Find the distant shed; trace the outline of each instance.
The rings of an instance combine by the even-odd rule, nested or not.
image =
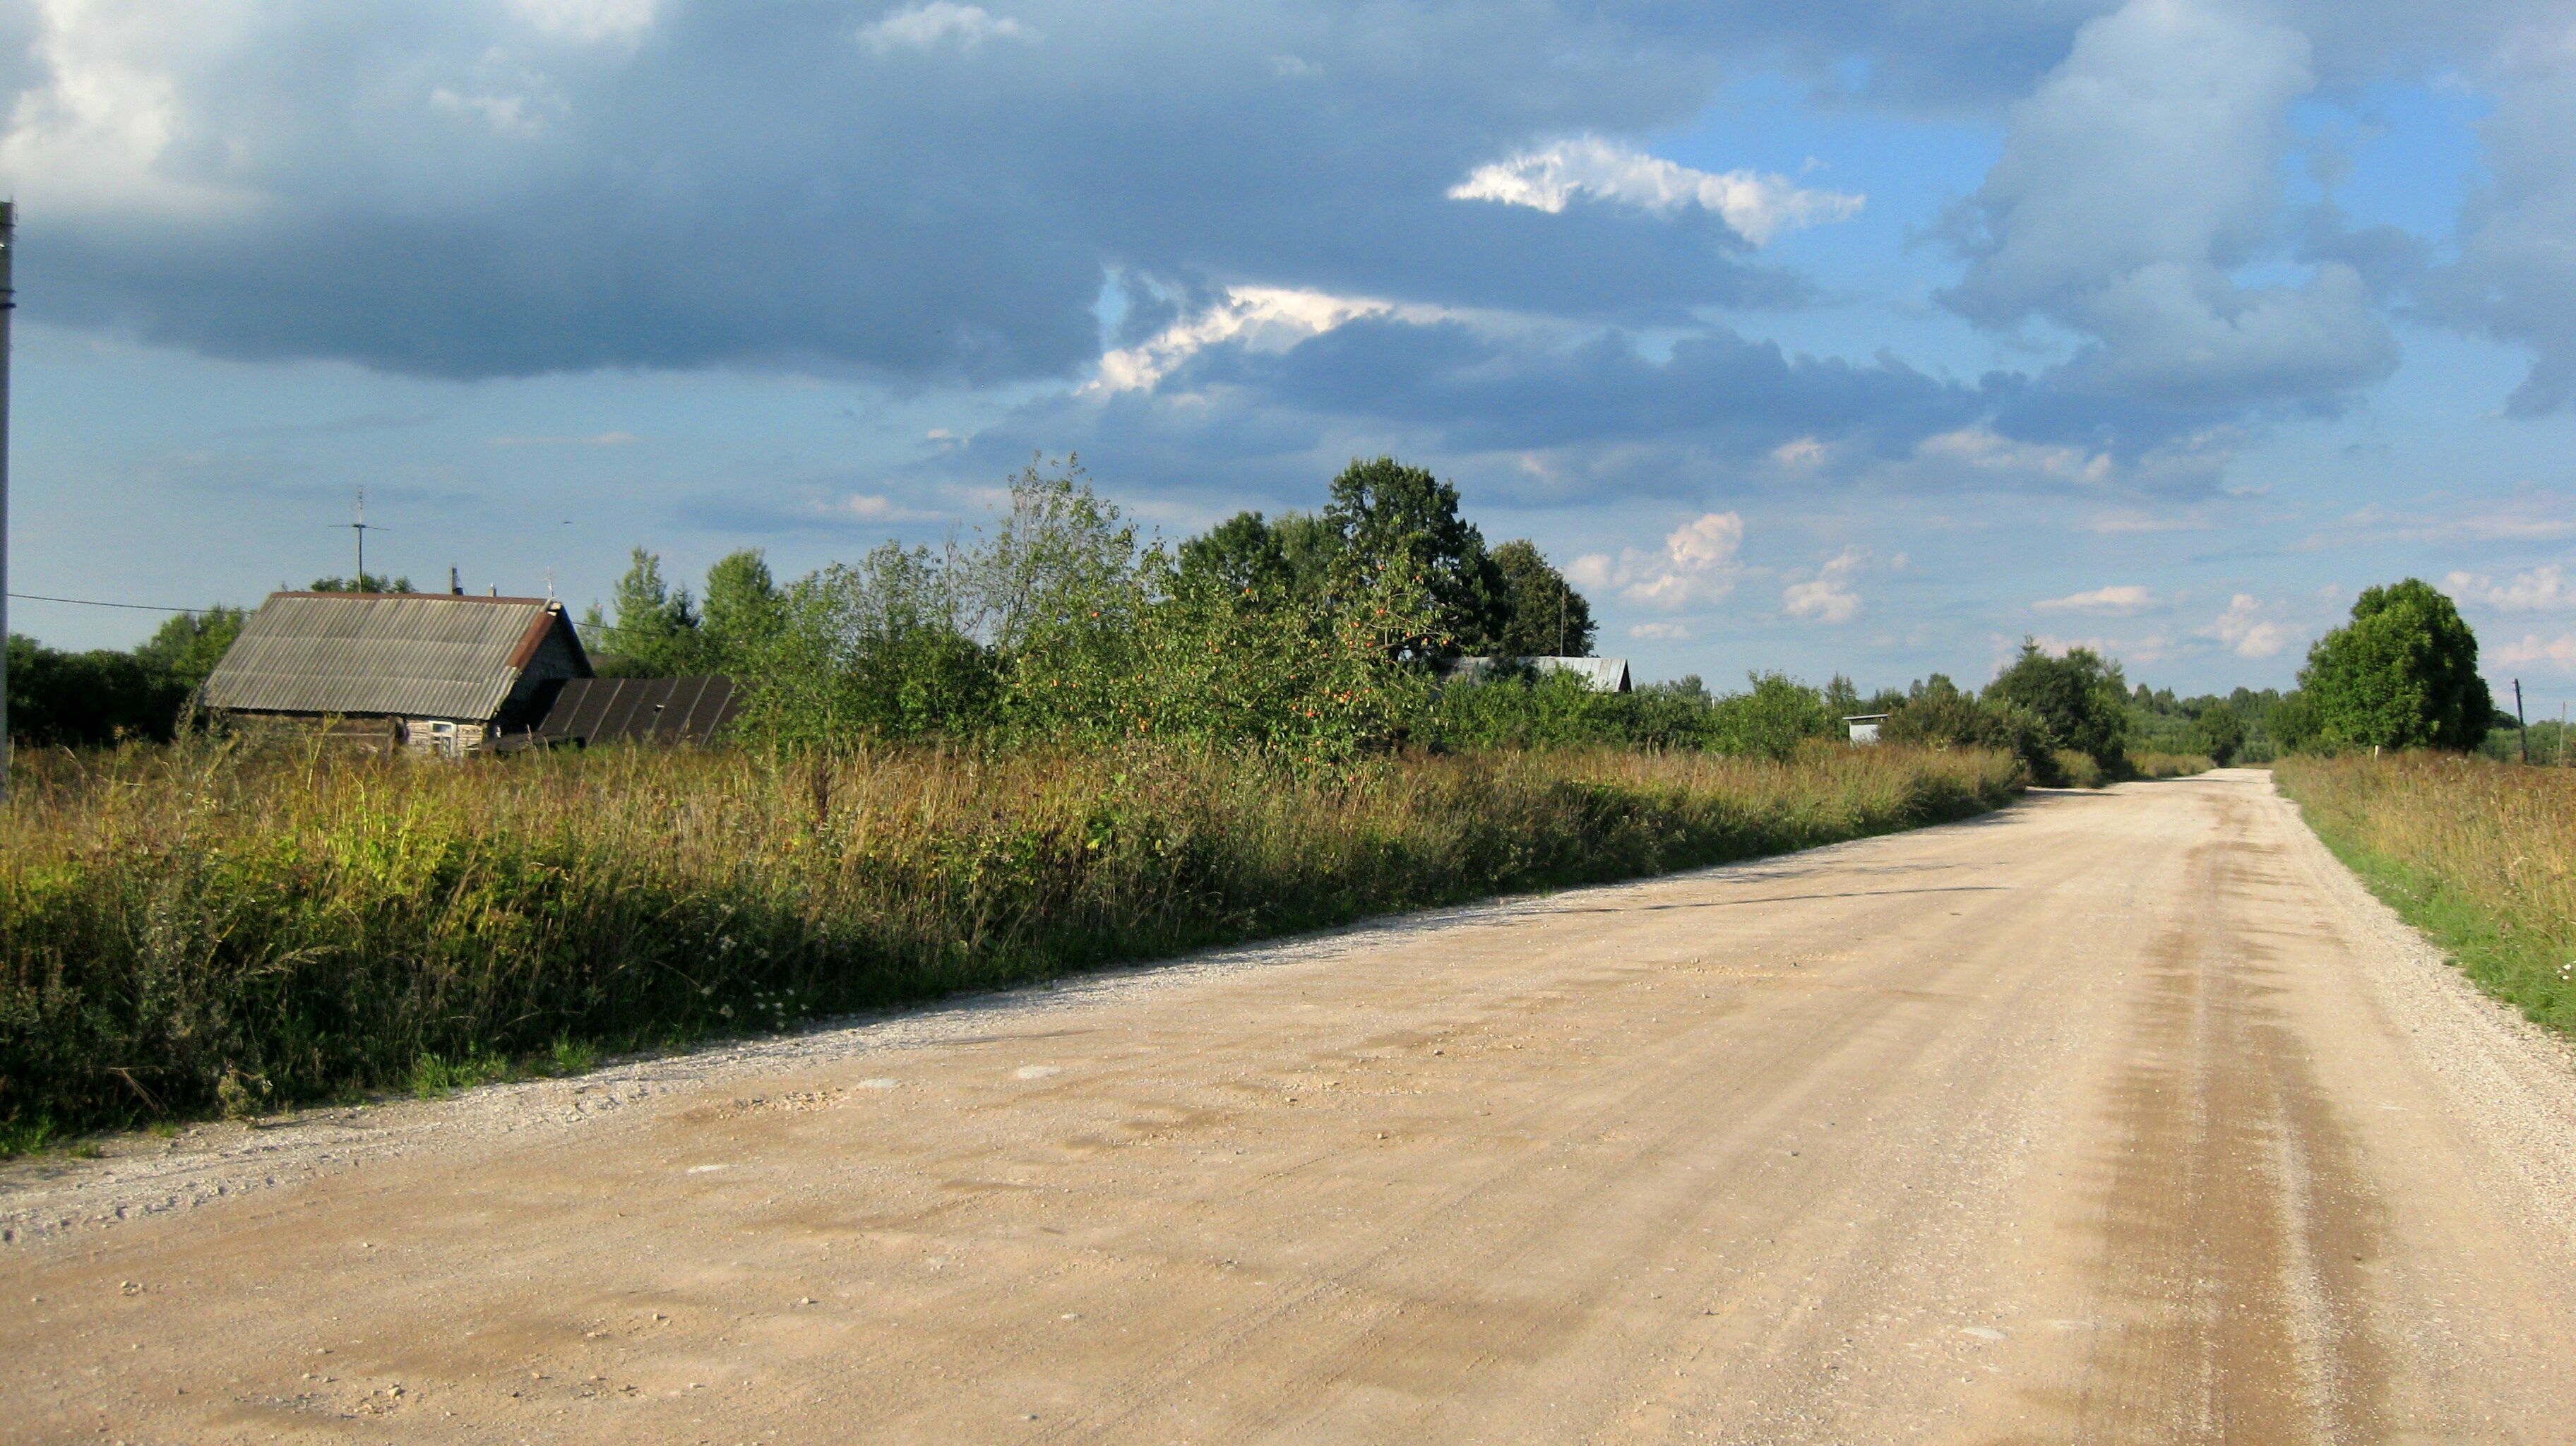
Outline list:
[[[1846,715],[1840,720],[1846,725],[1850,743],[1861,745],[1874,745],[1880,742],[1880,728],[1890,715],[1889,714]]]
[[[589,678],[566,682],[533,735],[536,744],[584,746],[623,743],[670,745],[712,743],[741,711],[741,697],[733,680],[722,675],[672,678]]]
[[[382,737],[388,746],[451,756],[483,747],[500,733],[533,727],[546,715],[561,684],[593,675],[591,665],[561,605],[550,599],[439,594],[282,592],[272,594],[250,619],[205,684],[200,702],[217,713],[311,721],[371,720],[362,728],[340,730],[357,739]]]

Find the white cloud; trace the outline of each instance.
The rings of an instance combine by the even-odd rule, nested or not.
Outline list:
[[[1580,556],[1566,569],[1568,578],[1584,588],[1615,588],[1628,601],[1674,611],[1696,603],[1721,601],[1733,591],[1740,569],[1736,559],[1744,536],[1744,523],[1737,512],[1706,513],[1668,534],[1663,551],[1656,553],[1627,549],[1615,563],[1606,553]]]
[[[542,32],[588,43],[635,40],[655,23],[659,0],[512,0],[511,7],[525,23]]]
[[[2289,630],[2282,624],[2264,617],[2265,606],[2252,595],[2237,594],[2232,597],[2229,608],[2202,631],[2204,636],[2213,637],[2240,656],[2251,659],[2267,658],[2279,654],[2290,641]]]
[[[1223,300],[1175,323],[1138,346],[1110,350],[1099,359],[1097,376],[1081,390],[1112,393],[1150,388],[1195,353],[1218,343],[1236,342],[1254,353],[1284,351],[1303,341],[1364,317],[1396,316],[1411,320],[1430,320],[1446,314],[1435,308],[1402,305],[1374,298],[1337,296],[1322,291],[1261,287],[1229,287]]]
[[[1849,219],[1861,211],[1866,198],[1856,194],[1800,188],[1786,176],[1740,169],[1716,174],[1684,166],[1596,137],[1585,136],[1565,140],[1479,167],[1447,193],[1452,199],[1496,201],[1560,214],[1575,197],[1583,196],[1667,215],[1693,205],[1717,214],[1754,245],[1764,245],[1780,232]]]
[[[1862,611],[1863,601],[1848,583],[1867,562],[1869,554],[1856,546],[1847,548],[1824,564],[1816,577],[1787,586],[1782,595],[1783,608],[1789,615],[1839,625],[1852,621]]]
[[[1686,624],[1678,622],[1645,622],[1632,625],[1627,631],[1631,638],[1658,640],[1685,640],[1692,634]]]
[[[2310,40],[2255,8],[2198,0],[2135,0],[2082,26],[2068,59],[2013,110],[2004,152],[1974,197],[1948,221],[1971,265],[1944,300],[1979,325],[2008,330],[2043,317],[2093,340],[2062,371],[2071,386],[2192,406],[2332,395],[2388,375],[2399,349],[2360,273],[2345,263],[2321,262],[2302,284],[2239,285],[2235,273],[2282,250],[2287,211],[2282,179],[2296,137],[2289,108],[2314,86]]]
[[[2506,611],[2550,611],[2576,608],[2576,587],[2554,563],[2517,574],[2500,584],[2488,576],[2456,571],[2444,578],[2444,588],[2455,597]]]
[[[249,203],[249,194],[172,170],[165,162],[203,137],[183,98],[181,67],[193,54],[222,50],[252,24],[252,15],[239,3],[184,8],[178,11],[77,0],[39,0],[31,55],[45,78],[19,92],[0,140],[0,170],[17,194],[38,196],[51,211],[196,218],[239,210]]]
[[[2161,601],[2150,589],[2139,585],[2110,585],[2088,591],[2032,603],[2033,610],[2043,612],[2066,611],[2118,615],[2128,615],[2156,605]]]
[[[1015,19],[995,16],[979,5],[957,3],[953,0],[932,0],[890,13],[862,28],[858,38],[880,56],[900,47],[928,51],[950,41],[962,50],[972,51],[988,40],[1035,41],[1035,33]]]
[[[2521,639],[2495,648],[2494,657],[2500,663],[2515,665],[2547,663],[2567,672],[2576,672],[2576,634],[2562,634],[2554,638],[2544,638],[2536,634],[2527,634]]]
[[[1925,460],[1995,477],[2097,485],[2112,479],[2117,466],[2109,454],[2066,445],[2016,441],[1981,427],[1970,427],[1930,436],[1916,446],[1916,456]]]

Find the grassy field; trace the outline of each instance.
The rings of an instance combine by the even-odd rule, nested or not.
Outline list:
[[[2217,766],[2213,759],[2203,755],[2148,751],[2131,753],[2130,764],[2133,776],[2145,779],[2155,779],[2190,776],[2209,771]]]
[[[2512,766],[2480,758],[2408,755],[2383,759],[2291,757],[2275,764],[2274,777],[2321,837],[2378,895],[2448,952],[2477,984],[2553,1028],[2576,1031],[2576,772]]]
[[[206,747],[22,755],[14,804],[0,819],[0,1121],[15,1149],[67,1132],[479,1079],[501,1069],[581,1064],[595,1052],[786,1027],[806,1018],[1505,892],[1650,874],[1958,818],[1998,806],[2019,788],[2019,769],[2003,754],[1816,747],[1786,762],[1628,751],[1476,754],[1377,761],[1332,775],[1180,750],[984,755],[919,748],[839,756],[601,751],[460,768]]]

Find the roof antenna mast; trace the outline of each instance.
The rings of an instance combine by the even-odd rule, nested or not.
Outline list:
[[[364,563],[364,535],[368,527],[364,515],[364,491],[362,486],[356,490],[356,519],[352,525],[356,538],[356,572],[351,591],[367,591],[367,576]]]

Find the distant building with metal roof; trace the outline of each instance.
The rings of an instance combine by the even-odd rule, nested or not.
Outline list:
[[[1625,658],[1550,656],[1522,657],[1461,657],[1442,665],[1440,672],[1444,681],[1478,681],[1509,666],[1523,666],[1542,674],[1566,672],[1579,677],[1590,692],[1625,693],[1633,691],[1629,667]]]
[[[591,678],[592,667],[561,604],[551,599],[432,593],[281,592],[272,594],[247,623],[203,687],[202,705],[223,714],[312,719],[385,719],[397,745],[451,756],[483,746],[498,733],[535,727],[547,714],[556,692],[567,680]]]
[[[668,678],[586,678],[564,682],[545,718],[526,739],[537,746],[626,744],[713,744],[741,710],[741,696],[733,680],[723,675]],[[519,735],[512,735],[505,747],[516,743]]]
[[[1892,716],[1884,713],[1875,714],[1846,715],[1840,720],[1847,726],[1849,741],[1855,744],[1874,745],[1881,741],[1881,726]]]

